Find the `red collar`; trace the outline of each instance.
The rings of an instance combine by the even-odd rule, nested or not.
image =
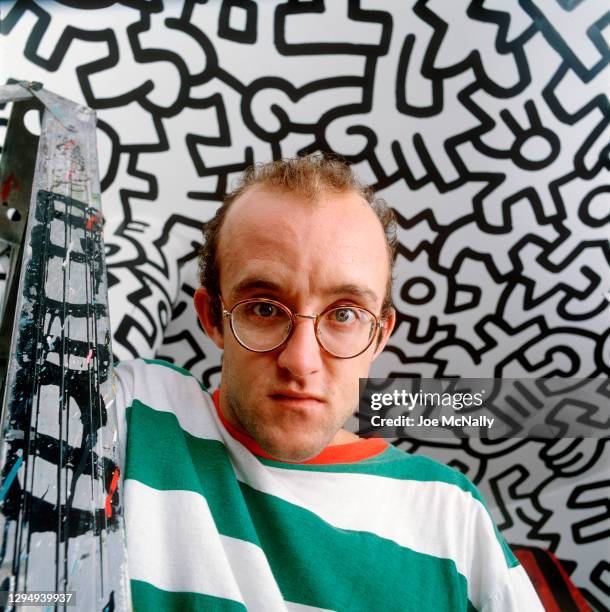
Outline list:
[[[328,446],[321,451],[317,456],[302,462],[291,462],[279,460],[264,451],[250,435],[242,429],[235,426],[228,421],[222,412],[220,405],[220,394],[218,388],[212,396],[217,413],[222,423],[232,437],[241,443],[254,454],[261,457],[287,463],[312,464],[334,464],[353,463],[379,455],[387,449],[388,445],[382,438],[375,438],[361,439],[355,442]]]

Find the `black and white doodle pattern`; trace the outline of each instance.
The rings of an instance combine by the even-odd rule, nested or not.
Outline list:
[[[3,82],[21,79],[42,81],[48,89],[97,109],[114,353],[118,358],[158,355],[187,367],[212,386],[219,382],[219,354],[198,327],[190,301],[196,286],[196,259],[201,223],[211,216],[236,175],[251,162],[318,150],[337,152],[353,163],[360,176],[388,200],[398,213],[400,246],[395,294],[399,322],[389,347],[374,366],[373,376],[416,373],[424,376],[533,377],[557,372],[577,378],[610,374],[610,12],[606,2],[594,0],[437,0],[404,2],[360,0],[263,1],[233,0],[42,2],[0,2]],[[434,456],[466,472],[482,489],[508,541],[551,548],[562,560],[594,609],[610,610],[610,461],[606,440],[565,440],[489,443],[479,440],[401,442],[406,449]]]

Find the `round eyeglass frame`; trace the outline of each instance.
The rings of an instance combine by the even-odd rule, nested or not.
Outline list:
[[[301,314],[292,312],[289,307],[275,300],[267,298],[250,298],[238,301],[229,309],[225,306],[223,298],[219,294],[219,298],[222,306],[222,316],[230,320],[230,327],[233,335],[237,342],[245,349],[255,353],[267,353],[276,350],[288,342],[293,332],[297,318],[311,319],[314,323],[314,333],[319,346],[327,353],[332,356],[339,359],[352,359],[362,354],[369,348],[384,325],[383,321],[367,308],[350,304],[335,306],[330,306],[317,314],[311,315]],[[290,317],[290,327],[284,340],[271,348],[262,350],[253,349],[246,345],[239,337],[234,328],[232,313],[239,306],[245,303],[251,303],[256,302],[269,303],[282,309]],[[372,316],[375,322],[375,330],[366,346],[360,351],[354,355],[346,356],[337,355],[324,346],[318,334],[318,325],[321,317],[331,311],[343,309],[344,308],[357,308],[366,312]]]

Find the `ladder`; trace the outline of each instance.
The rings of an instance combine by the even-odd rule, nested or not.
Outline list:
[[[26,593],[25,603],[34,602],[35,592],[42,592],[48,608],[94,611],[130,610],[124,527],[119,487],[119,447],[112,375],[112,359],[96,142],[96,116],[92,110],[47,91],[37,82],[21,82],[0,87],[0,103],[13,102],[0,164],[0,251],[11,254],[0,327],[0,383],[2,402],[0,465],[0,605],[11,610],[11,593]],[[39,137],[28,129],[28,114],[41,116]]]

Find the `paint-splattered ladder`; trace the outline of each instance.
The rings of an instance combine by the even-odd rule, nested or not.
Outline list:
[[[76,609],[81,610],[130,610],[123,520],[118,490],[119,468],[117,422],[112,381],[112,364],[95,132],[96,120],[94,111],[44,90],[39,83],[22,83],[0,87],[0,103],[14,102],[0,162],[0,252],[10,253],[10,273],[6,286],[0,338],[0,383],[4,388],[3,398],[0,500],[0,592],[42,591],[75,592]],[[40,137],[26,127],[32,114],[41,114]],[[63,609],[64,605],[52,605],[49,609]]]

